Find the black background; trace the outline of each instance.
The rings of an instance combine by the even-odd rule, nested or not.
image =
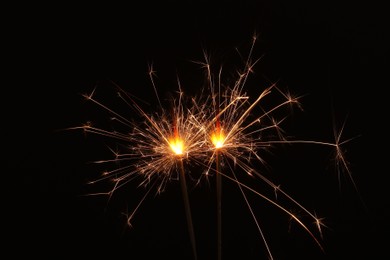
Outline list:
[[[171,182],[163,194],[148,197],[133,220],[133,227],[128,230],[122,213],[135,207],[145,191],[132,183],[116,193],[107,204],[107,198],[84,196],[90,190],[85,183],[102,170],[87,163],[109,155],[105,140],[97,136],[84,136],[81,131],[59,131],[64,128],[81,125],[89,120],[99,122],[108,117],[103,111],[84,100],[80,94],[90,93],[95,86],[100,93],[110,93],[110,80],[137,96],[152,103],[156,101],[148,76],[148,64],[153,63],[158,76],[157,86],[162,98],[177,90],[176,74],[182,79],[184,92],[195,93],[203,81],[201,71],[188,60],[202,60],[203,48],[211,52],[217,63],[238,66],[235,47],[245,54],[249,49],[253,32],[258,34],[254,57],[263,56],[255,70],[256,82],[247,85],[248,92],[256,96],[265,84],[276,81],[296,95],[305,94],[301,101],[305,112],[297,112],[289,123],[294,134],[310,139],[333,141],[333,117],[338,127],[346,120],[343,139],[359,136],[344,146],[358,192],[348,177],[339,179],[332,165],[332,150],[313,147],[284,148],[274,151],[275,155],[269,162],[271,169],[267,174],[312,211],[324,217],[329,229],[324,230],[324,254],[302,229],[293,224],[289,231],[288,216],[259,198],[251,197],[254,210],[262,225],[274,259],[364,259],[387,255],[389,206],[386,180],[388,172],[386,161],[387,87],[388,43],[384,7],[359,4],[308,3],[300,1],[243,1],[214,3],[191,1],[172,2],[166,3],[131,3],[121,6],[104,4],[92,6],[36,4],[29,6],[11,6],[7,8],[8,18],[3,21],[6,64],[2,98],[3,175],[6,246],[13,253],[52,259],[81,256],[90,259],[97,257],[137,259],[191,259],[191,248],[187,233],[183,204],[178,182]],[[235,185],[224,181],[223,202],[223,259],[268,259],[264,245],[241,195]],[[209,186],[205,185],[189,191],[197,242],[199,259],[216,259],[216,242],[214,185],[212,180]],[[107,104],[115,107],[116,101],[100,94]]]

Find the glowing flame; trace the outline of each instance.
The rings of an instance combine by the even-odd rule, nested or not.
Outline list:
[[[222,130],[216,130],[211,136],[211,140],[213,144],[216,149],[223,147],[225,140],[225,136]]]
[[[172,151],[177,155],[182,155],[184,150],[184,144],[183,140],[178,137],[176,137],[169,140],[169,144]]]

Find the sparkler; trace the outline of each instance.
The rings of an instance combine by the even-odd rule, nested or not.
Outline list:
[[[351,178],[351,173],[340,146],[351,140],[341,141],[342,130],[337,134],[336,143],[307,140],[288,140],[283,133],[281,125],[286,116],[278,119],[274,116],[284,108],[294,105],[300,107],[299,98],[282,91],[275,83],[264,89],[253,102],[244,90],[252,71],[259,59],[252,61],[252,53],[256,40],[254,35],[248,58],[244,62],[245,66],[238,74],[237,80],[233,82],[222,82],[223,75],[222,66],[215,77],[210,65],[209,56],[204,53],[204,61],[198,63],[206,70],[207,86],[202,92],[199,98],[185,99],[179,79],[177,81],[179,88],[179,97],[174,100],[171,113],[166,110],[159,98],[153,77],[155,72],[150,66],[149,75],[161,109],[160,113],[149,114],[137,103],[132,95],[116,85],[118,96],[129,108],[135,110],[144,121],[140,123],[131,121],[95,98],[95,90],[84,97],[110,113],[112,121],[131,130],[129,133],[107,130],[89,124],[72,128],[99,135],[122,142],[125,146],[126,152],[122,153],[115,152],[115,158],[111,160],[100,160],[95,163],[124,163],[119,167],[104,173],[101,177],[91,183],[107,180],[113,181],[113,188],[107,192],[96,193],[93,195],[112,195],[115,191],[131,181],[140,179],[139,186],[149,187],[137,206],[127,217],[128,226],[138,210],[153,188],[158,193],[163,192],[168,181],[180,179],[188,227],[194,258],[197,259],[195,237],[188,194],[185,166],[193,163],[206,169],[195,181],[195,184],[215,173],[216,178],[217,200],[217,245],[218,259],[222,260],[222,177],[237,184],[263,241],[270,259],[273,257],[265,235],[255,214],[247,196],[248,191],[252,193],[279,209],[300,225],[313,239],[323,251],[320,241],[322,235],[323,221],[307,209],[286,192],[253,167],[253,160],[266,165],[262,152],[277,144],[308,144],[328,146],[336,149],[336,158]],[[243,182],[236,173],[237,167],[248,175],[261,180],[275,193],[275,199]],[[304,212],[314,223],[317,233],[301,218],[291,212],[277,200],[281,196]],[[283,100],[270,107],[263,107],[262,102],[275,93],[274,98]],[[259,110],[259,114],[254,113]]]
[[[335,143],[307,140],[289,140],[284,136],[281,124],[285,118],[277,120],[272,116],[284,107],[296,105],[301,108],[299,97],[294,97],[289,93],[281,91],[275,83],[264,89],[254,101],[250,102],[250,97],[243,91],[246,85],[255,65],[260,59],[252,61],[252,52],[257,39],[255,35],[243,70],[238,72],[238,79],[234,82],[222,82],[222,67],[219,68],[218,73],[212,73],[209,56],[204,52],[204,61],[198,62],[205,70],[210,93],[212,98],[207,98],[204,107],[212,107],[208,113],[209,117],[202,125],[205,130],[211,155],[205,167],[210,171],[214,171],[216,176],[217,202],[217,227],[218,237],[217,247],[218,260],[222,259],[222,223],[221,219],[222,205],[222,176],[237,184],[251,214],[264,243],[270,259],[273,258],[269,245],[246,195],[245,191],[251,191],[283,211],[305,229],[323,251],[324,250],[319,240],[302,219],[289,211],[274,199],[266,196],[240,181],[233,168],[239,166],[247,175],[259,178],[274,190],[275,196],[283,196],[309,216],[315,224],[320,237],[322,238],[322,229],[325,225],[322,220],[305,208],[291,196],[254,168],[251,164],[252,159],[256,160],[263,164],[267,164],[260,153],[276,144],[307,144],[327,146],[335,148],[336,152],[336,163],[345,170],[356,187],[341,147],[352,139],[341,141],[344,125],[339,133],[335,132]],[[261,102],[272,94],[278,94],[283,100],[270,108],[262,108]],[[231,175],[222,172],[222,160],[228,165]],[[261,114],[253,116],[254,110],[260,108]],[[214,163],[216,169],[211,169]]]
[[[144,120],[142,124],[137,124],[124,117],[112,109],[95,99],[95,89],[91,94],[83,96],[88,100],[91,101],[110,113],[113,117],[110,119],[132,130],[129,134],[114,131],[110,131],[87,124],[73,129],[82,129],[86,132],[101,135],[125,143],[127,153],[116,153],[115,159],[95,161],[95,163],[126,163],[126,165],[107,172],[103,173],[102,177],[90,183],[94,183],[108,179],[115,183],[109,192],[94,193],[89,195],[108,195],[111,197],[113,193],[127,183],[137,178],[141,178],[140,186],[149,187],[145,195],[134,210],[127,218],[128,225],[131,226],[131,221],[140,206],[153,188],[156,188],[156,193],[161,193],[165,188],[168,181],[175,179],[180,179],[188,227],[194,258],[197,259],[195,237],[189,200],[186,181],[186,176],[184,168],[184,161],[188,160],[190,155],[200,157],[200,149],[203,145],[204,141],[201,137],[201,131],[196,127],[194,127],[194,112],[190,110],[185,110],[183,103],[183,93],[180,89],[178,100],[174,100],[173,110],[171,114],[162,109],[160,114],[149,115],[137,104],[132,96],[115,84],[119,98],[132,109],[136,110]],[[153,70],[151,68],[150,73],[152,79]],[[158,99],[161,108],[161,101]]]

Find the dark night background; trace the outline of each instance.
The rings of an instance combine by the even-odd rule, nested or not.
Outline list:
[[[258,198],[250,196],[254,210],[264,228],[274,259],[367,259],[388,258],[390,208],[388,188],[385,181],[388,177],[386,120],[388,79],[388,29],[385,19],[385,8],[371,4],[311,3],[307,1],[241,1],[212,4],[207,2],[185,1],[140,4],[133,1],[124,6],[103,4],[91,6],[65,5],[39,5],[7,7],[9,18],[3,24],[6,64],[2,90],[2,120],[3,142],[2,171],[5,203],[3,207],[5,247],[16,257],[20,254],[49,259],[80,257],[91,259],[96,257],[138,259],[191,259],[191,249],[187,233],[184,210],[179,185],[175,181],[169,184],[165,193],[147,199],[134,218],[132,230],[126,228],[122,213],[135,207],[144,192],[133,183],[116,193],[108,204],[105,198],[81,196],[91,189],[85,183],[102,169],[86,163],[107,157],[106,140],[92,135],[84,136],[81,131],[57,131],[69,127],[78,126],[88,121],[103,122],[107,115],[97,107],[85,101],[80,94],[88,93],[97,85],[97,91],[110,93],[109,79],[146,101],[155,102],[153,91],[148,78],[148,63],[153,62],[158,78],[156,82],[162,98],[177,90],[175,79],[178,72],[185,92],[196,93],[203,80],[201,71],[188,60],[202,59],[202,49],[210,50],[217,64],[234,61],[236,47],[245,54],[255,30],[259,37],[253,57],[264,56],[255,68],[257,83],[247,84],[248,91],[256,95],[265,84],[279,80],[280,88],[288,88],[292,93],[305,95],[301,101],[305,112],[295,111],[294,118],[286,124],[286,130],[304,138],[332,141],[333,115],[337,126],[347,119],[343,138],[358,137],[344,146],[358,193],[348,178],[338,179],[332,165],[332,149],[305,146],[281,147],[269,161],[271,168],[267,174],[306,207],[324,217],[329,229],[324,230],[324,254],[300,227],[293,224],[289,232],[288,216]],[[238,189],[229,182],[224,182],[223,201],[223,259],[268,259],[263,243]],[[216,239],[214,185],[212,180],[209,186],[205,185],[190,192],[199,259],[216,259]],[[108,104],[115,106],[116,101],[106,100]]]

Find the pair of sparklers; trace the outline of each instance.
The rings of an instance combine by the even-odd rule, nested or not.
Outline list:
[[[115,191],[131,181],[138,179],[140,186],[148,187],[142,199],[127,218],[128,225],[130,225],[136,213],[151,191],[162,192],[169,181],[179,179],[181,185],[189,233],[194,259],[197,259],[196,243],[187,188],[188,179],[186,173],[186,166],[195,165],[203,167],[201,173],[191,180],[196,185],[205,179],[215,176],[217,197],[217,259],[222,260],[222,178],[237,184],[266,248],[269,258],[273,259],[272,253],[264,233],[247,198],[247,193],[252,193],[279,209],[302,227],[323,250],[320,240],[324,224],[321,219],[304,207],[291,196],[253,167],[252,161],[267,164],[262,153],[277,144],[312,144],[335,148],[337,161],[352,180],[348,166],[340,146],[349,141],[341,141],[342,129],[336,134],[334,143],[309,140],[288,140],[284,135],[281,125],[286,116],[275,118],[283,108],[296,105],[300,107],[299,99],[280,89],[275,83],[266,88],[253,100],[244,90],[254,67],[259,60],[252,60],[252,52],[257,38],[253,36],[253,41],[243,69],[237,72],[237,79],[232,82],[223,82],[224,72],[221,66],[215,74],[210,65],[209,55],[204,54],[204,61],[198,63],[205,69],[207,81],[199,97],[187,97],[182,90],[181,83],[177,78],[179,92],[170,111],[163,108],[154,80],[155,74],[153,67],[149,68],[149,74],[161,111],[149,114],[141,106],[132,95],[116,85],[118,96],[129,108],[134,110],[143,118],[143,122],[134,122],[95,98],[95,91],[83,96],[111,114],[111,120],[130,130],[130,132],[124,132],[108,130],[88,124],[74,128],[113,139],[124,144],[125,152],[115,152],[115,158],[108,160],[100,160],[95,163],[119,163],[120,166],[104,173],[91,183],[107,180],[111,180],[115,185],[107,192],[97,193],[111,196]],[[261,180],[275,195],[274,199],[263,191],[259,191],[241,181],[237,168],[247,175]],[[282,196],[312,219],[310,224],[284,207],[277,199]],[[273,93],[280,102],[269,107],[263,106],[263,101],[270,98]]]

